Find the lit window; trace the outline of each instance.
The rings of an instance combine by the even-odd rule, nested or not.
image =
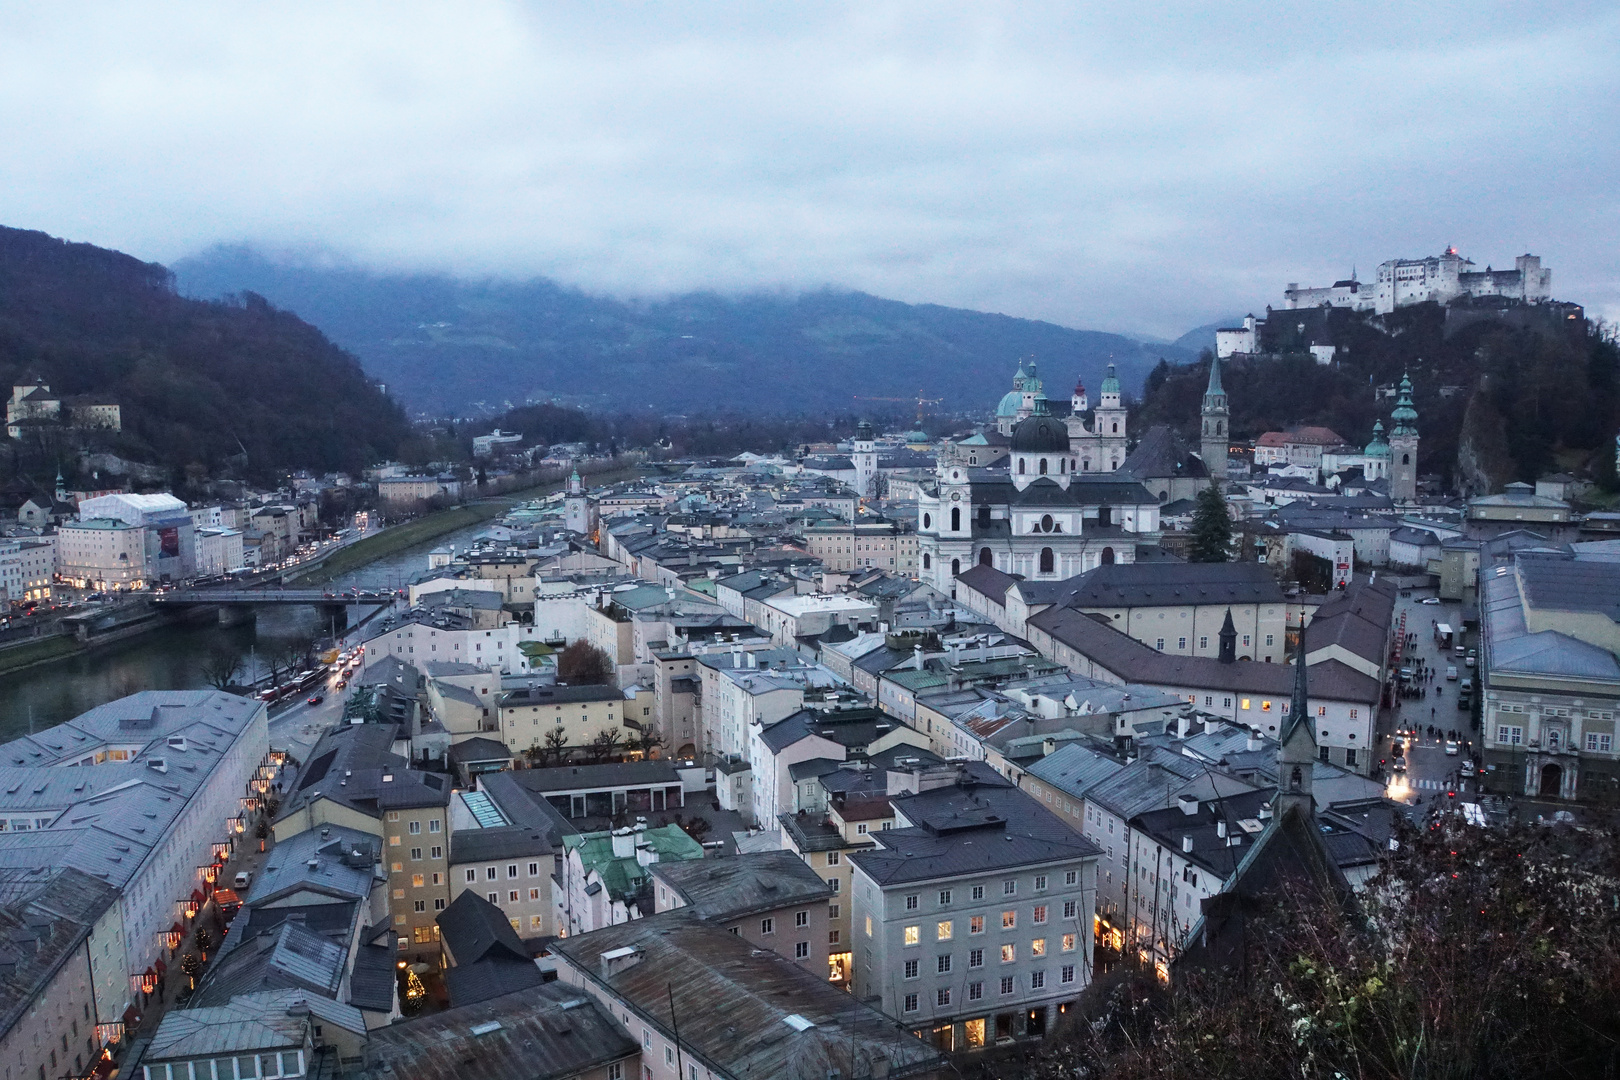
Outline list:
[[[1241,708],[1244,710],[1250,710],[1250,698],[1241,698]]]
[[[1046,905],[1037,905],[1033,910],[1033,921],[1036,925],[1046,923],[1048,910]]]
[[[1006,963],[1010,963],[1016,961],[1016,952],[1014,944],[1005,944],[1001,946],[1001,962]]]
[[[918,945],[920,942],[920,927],[913,925],[904,928],[904,944],[908,946]]]
[[[1061,947],[1064,952],[1070,952],[1075,950],[1076,946],[1076,935],[1072,933],[1062,934],[1061,943]]]
[[[984,931],[984,916],[974,916],[970,918],[970,934],[982,934]]]
[[[1031,946],[1031,954],[1036,957],[1040,957],[1046,955],[1046,943],[1044,938],[1032,939]]]
[[[1010,910],[1002,912],[1002,925],[1003,929],[1011,929],[1016,927],[1016,912]]]

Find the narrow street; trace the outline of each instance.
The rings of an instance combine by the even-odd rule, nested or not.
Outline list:
[[[1471,712],[1457,709],[1462,682],[1475,674],[1452,649],[1442,649],[1434,634],[1436,624],[1445,624],[1461,632],[1461,604],[1450,602],[1424,604],[1423,599],[1435,597],[1435,589],[1415,589],[1397,599],[1395,618],[1405,612],[1407,632],[1415,637],[1402,654],[1401,666],[1423,673],[1413,684],[1427,696],[1415,698],[1397,698],[1394,707],[1381,712],[1379,754],[1385,774],[1387,797],[1411,806],[1415,816],[1435,805],[1477,798],[1476,782],[1459,774],[1467,762],[1476,760],[1477,733],[1471,729]],[[1404,772],[1393,771],[1396,739],[1404,745],[1407,767]],[[1444,748],[1451,738],[1458,743],[1456,754],[1449,756]],[[1459,678],[1447,680],[1447,669],[1454,666]],[[1403,737],[1396,733],[1415,729],[1417,734]]]

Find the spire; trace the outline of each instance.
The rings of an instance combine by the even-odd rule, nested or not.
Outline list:
[[[1235,645],[1237,635],[1230,607],[1228,607],[1223,624],[1219,632],[1219,662],[1227,664],[1235,663],[1236,658]]]
[[[1220,361],[1217,355],[1212,361],[1207,389],[1206,396],[1224,394],[1220,377]]]
[[[1418,434],[1416,424],[1418,416],[1413,404],[1412,395],[1413,389],[1409,374],[1404,374],[1399,386],[1397,405],[1392,413],[1393,429],[1392,434],[1398,436],[1414,436]]]
[[[1279,819],[1292,808],[1309,815],[1313,812],[1312,782],[1317,748],[1313,722],[1309,714],[1307,679],[1306,647],[1302,637],[1295,655],[1295,682],[1288,715],[1283,724],[1279,739],[1278,789],[1275,809]]]

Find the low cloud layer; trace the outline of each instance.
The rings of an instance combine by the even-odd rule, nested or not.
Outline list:
[[[1620,316],[1617,228],[1620,12],[1610,5],[1420,4],[1294,5],[1286,15],[1234,4],[1034,5],[489,4],[30,6],[0,12],[0,220],[169,261],[222,241],[338,257],[371,266],[519,277],[539,275],[618,295],[837,286],[1099,328],[1172,335],[1211,319],[1278,303],[1285,282],[1323,283],[1397,255],[1433,254],[1452,243],[1484,267],[1532,250],[1554,268],[1554,294]]]

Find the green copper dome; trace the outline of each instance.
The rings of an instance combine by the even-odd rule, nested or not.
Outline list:
[[[1101,385],[1100,392],[1104,394],[1120,394],[1120,385],[1116,373],[1115,365],[1111,363],[1108,367],[1106,375]]]
[[[1387,458],[1391,456],[1391,450],[1385,438],[1385,430],[1381,420],[1376,420],[1373,430],[1373,437],[1365,449],[1365,456]]]
[[[1397,404],[1392,413],[1393,435],[1417,435],[1416,423],[1418,416],[1412,401],[1412,385],[1409,375],[1403,374],[1399,389]]]
[[[997,407],[995,413],[996,417],[1011,417],[1016,415],[1022,403],[1022,395],[1020,391],[1015,390],[1009,392],[1002,398]]]

